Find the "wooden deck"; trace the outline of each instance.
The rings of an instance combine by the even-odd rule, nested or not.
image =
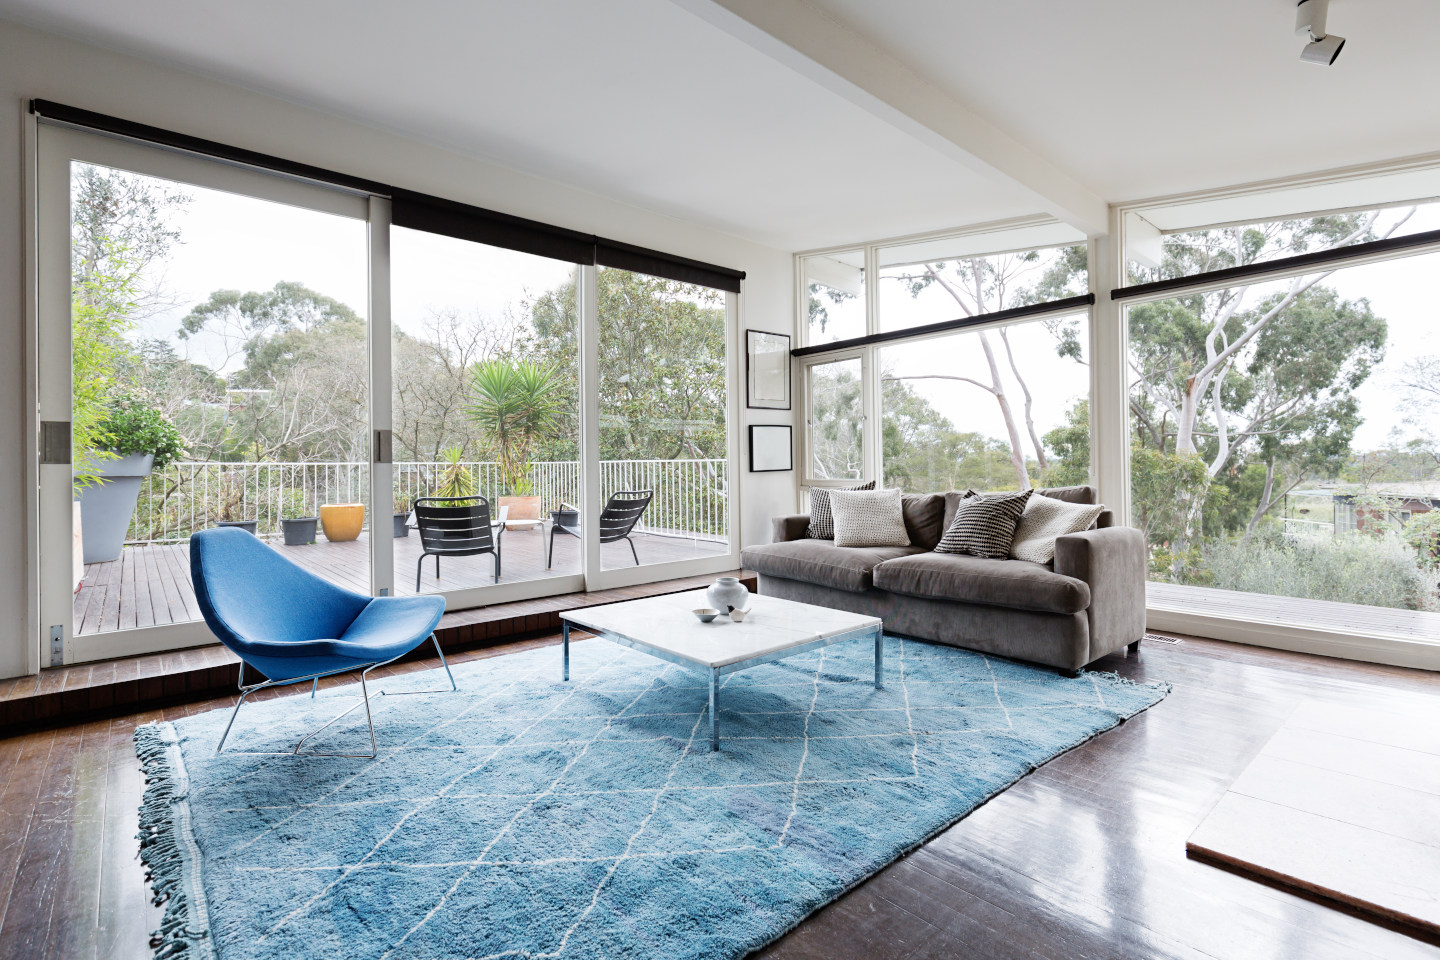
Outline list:
[[[118,561],[86,565],[84,581],[74,600],[74,631],[77,636],[190,621],[201,618],[190,579],[188,543],[127,546]],[[507,531],[503,536],[500,584],[580,572],[580,540],[567,536],[556,537],[552,570],[545,570],[546,531]],[[288,548],[276,540],[271,545],[306,568],[347,589],[369,592],[369,547],[364,535],[357,541],[332,543],[320,538],[314,544]],[[420,592],[428,593],[493,584],[494,560],[488,555],[474,557],[441,559],[440,578],[436,579],[434,558],[425,561]],[[646,565],[722,554],[729,548],[723,543],[637,533],[633,538],[641,564]],[[421,541],[415,534],[394,540],[395,588],[397,595],[413,595]],[[602,570],[629,567],[635,563],[624,541],[601,545]]]
[[[1199,615],[1250,621],[1263,624],[1299,626],[1328,631],[1348,632],[1440,643],[1440,613],[1407,610],[1327,601],[1265,595],[1167,583],[1149,582],[1146,597],[1150,606]]]

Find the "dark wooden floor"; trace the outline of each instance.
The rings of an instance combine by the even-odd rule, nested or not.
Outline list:
[[[1309,700],[1363,707],[1399,700],[1440,709],[1440,682],[1435,675],[1198,640],[1175,646],[1147,643],[1136,658],[1110,657],[1096,665],[1136,678],[1164,678],[1176,686],[1171,696],[1155,708],[1044,766],[955,826],[810,918],[762,954],[772,958],[1050,958],[1186,958],[1192,960],[1440,957],[1440,949],[1322,905],[1186,858],[1185,838],[1300,701]],[[0,740],[0,958],[148,959],[147,932],[158,923],[159,911],[149,905],[133,836],[142,784],[129,740],[134,727],[162,715],[149,713]],[[462,661],[554,642],[546,638],[461,654]],[[164,710],[171,717],[224,706],[221,699]]]

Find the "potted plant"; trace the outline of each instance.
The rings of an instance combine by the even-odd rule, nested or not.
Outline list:
[[[232,466],[222,465],[220,482],[221,494],[220,510],[215,524],[220,527],[234,527],[243,529],[252,534],[258,535],[258,519],[246,519],[238,517],[246,503],[246,487],[243,470],[237,470]]]
[[[394,538],[408,537],[409,531],[410,501],[396,494],[393,498],[393,534]]]
[[[477,492],[476,480],[468,465],[464,462],[462,448],[455,447],[444,450],[441,455],[444,465],[432,496],[439,498],[459,498],[475,496]]]
[[[553,367],[531,361],[496,358],[476,364],[471,368],[469,416],[485,433],[498,462],[503,493],[497,500],[497,507],[508,507],[507,528],[535,526],[541,518],[542,498],[533,494],[529,456],[535,441],[555,435],[565,409],[564,382]]]
[[[184,444],[178,430],[157,407],[127,394],[112,401],[104,417],[95,424],[90,438],[94,445],[76,457],[75,481],[80,501],[83,563],[108,562],[119,558],[133,517],[142,483],[156,469],[162,469],[184,456]]]
[[[305,492],[299,489],[287,489],[282,492],[281,501],[283,542],[287,546],[309,545],[316,542],[318,515],[308,515]]]

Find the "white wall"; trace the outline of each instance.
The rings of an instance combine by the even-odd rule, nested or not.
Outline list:
[[[26,475],[34,440],[26,435],[26,350],[23,273],[23,100],[43,98],[348,173],[747,271],[739,327],[793,332],[793,269],[791,255],[630,206],[237,87],[0,21],[0,503],[7,507],[0,511],[0,679],[27,673],[29,634],[26,618],[33,585],[27,582],[28,555]],[[749,475],[746,436],[750,422],[789,423],[794,413],[743,409],[739,425],[742,543],[768,542],[771,515],[792,511],[796,499],[793,473]]]

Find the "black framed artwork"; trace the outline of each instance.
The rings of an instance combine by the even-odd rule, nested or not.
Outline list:
[[[747,385],[747,407],[753,409],[791,410],[791,376],[790,335],[746,329]]]
[[[749,426],[750,472],[780,472],[793,470],[793,444],[792,427],[788,425],[769,425],[753,424]]]

